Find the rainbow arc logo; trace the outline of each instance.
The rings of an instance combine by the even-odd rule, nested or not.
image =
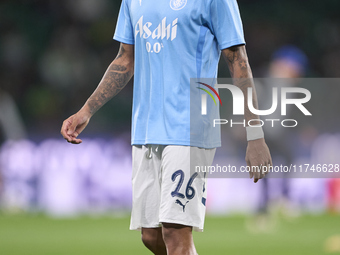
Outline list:
[[[212,91],[217,97],[222,107],[222,102],[220,97],[216,90],[211,86],[207,84],[201,82],[197,82],[197,83],[202,85],[206,87]],[[197,88],[207,93],[213,100],[215,104],[216,106],[217,104],[217,103],[213,94],[208,90],[204,88],[198,87]]]

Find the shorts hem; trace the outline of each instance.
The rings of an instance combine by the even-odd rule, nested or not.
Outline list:
[[[137,227],[135,226],[130,226],[129,230],[130,228],[130,230],[141,231],[142,228],[157,228],[162,226],[161,223],[157,223],[153,224],[145,225],[142,224]]]
[[[184,221],[177,220],[163,219],[165,220],[160,220],[160,222],[171,223],[178,224],[186,226],[191,226],[195,232],[203,232],[203,228],[197,226],[197,225],[184,222]],[[130,226],[130,228],[128,229],[135,231],[141,231],[142,228],[157,228],[162,227],[162,223],[157,223],[159,224],[153,224],[145,226],[137,226],[139,227]]]
[[[203,232],[203,227],[200,227],[195,224],[189,223],[184,221],[171,219],[164,219],[160,220],[161,224],[162,222],[166,223],[181,224],[179,225],[189,226],[193,227],[193,230],[197,232]]]

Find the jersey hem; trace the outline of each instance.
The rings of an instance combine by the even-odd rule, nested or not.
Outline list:
[[[122,43],[134,45],[134,41],[129,39],[125,38],[115,35],[114,35],[113,39],[117,41]]]
[[[209,144],[204,143],[195,141],[189,142],[191,141],[183,140],[132,140],[131,145],[144,145],[148,144],[167,145],[172,145],[185,146],[189,146],[201,148],[210,149],[221,147],[221,142],[216,142]]]
[[[221,44],[219,45],[220,49],[221,50],[232,47],[233,46],[239,45],[246,44],[244,39],[240,38],[237,39],[232,41],[231,41],[227,43]]]

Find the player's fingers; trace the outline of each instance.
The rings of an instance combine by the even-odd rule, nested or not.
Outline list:
[[[76,129],[77,125],[77,121],[75,120],[73,120],[71,124],[69,126],[67,132],[68,135],[72,135],[72,137]]]
[[[262,174],[263,174],[262,179],[265,178],[268,173],[269,173],[270,169],[270,163],[269,162],[265,164],[263,169]]]
[[[265,178],[266,174],[268,173],[269,167],[269,163],[265,163],[262,168],[261,175],[261,179]]]
[[[259,175],[258,176],[259,179],[262,179],[264,168],[262,163],[258,168]]]
[[[74,144],[78,144],[82,143],[82,140],[81,139],[77,139],[76,137],[71,136],[69,139],[65,139],[70,143]]]
[[[82,140],[80,139],[74,139],[70,142],[73,144],[78,144],[82,143]]]
[[[261,177],[261,166],[258,166],[254,172],[254,183],[257,183],[258,181]]]
[[[272,169],[272,167],[271,158],[268,164],[268,168],[266,174],[266,175],[269,174]]]
[[[69,127],[71,123],[70,123],[69,119],[68,119],[64,121],[61,128],[61,131],[60,131],[63,137],[66,139],[66,137],[68,137],[67,133],[68,127]]]
[[[72,120],[68,119],[66,120],[65,120],[62,126],[61,133],[65,140],[68,140],[66,141],[71,142],[72,140],[72,136],[67,133],[70,125],[71,125],[71,121]]]
[[[85,126],[82,122],[81,117],[80,117],[77,115],[73,115],[72,118],[71,123],[68,128],[67,133],[69,135],[73,137],[77,137],[85,127]]]
[[[251,171],[251,179],[252,177],[255,181],[256,175],[256,170],[254,170],[253,166],[250,171]]]
[[[267,166],[267,170],[265,174],[265,176],[270,172],[273,166],[272,162],[272,158],[270,156],[269,159]]]
[[[78,124],[78,125],[72,135],[76,137],[78,137],[83,130],[85,129],[86,125],[86,123],[82,123],[84,124]]]
[[[264,175],[264,169],[265,169],[264,165],[261,164],[260,168],[259,166],[259,179],[262,179]]]
[[[246,160],[247,166],[249,169],[249,174],[251,180],[253,178],[253,174],[250,161],[247,159]]]

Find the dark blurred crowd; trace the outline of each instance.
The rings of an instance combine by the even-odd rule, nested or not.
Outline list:
[[[118,50],[119,44],[112,40],[121,0],[33,0],[29,1],[1,1],[0,6],[0,90],[11,97],[18,107],[29,136],[34,140],[58,135],[62,120],[78,110],[97,85],[109,63],[113,60]],[[308,58],[307,77],[340,77],[340,25],[338,11],[340,7],[340,2],[336,0],[318,1],[291,0],[281,1],[267,1],[239,0],[239,4],[243,20],[250,62],[256,77],[263,77],[274,52],[283,45],[292,44],[304,51]],[[131,82],[117,98],[95,116],[96,119],[85,132],[89,135],[93,133],[128,132],[131,117],[132,87]],[[228,68],[222,60],[220,67],[220,77],[229,77]],[[333,95],[339,95],[340,88],[335,87]]]
[[[112,39],[120,5],[120,1],[95,0],[83,0],[79,1],[1,1],[0,8],[1,12],[0,19],[1,36],[0,53],[1,58],[0,87],[13,97],[19,107],[30,136],[44,137],[56,134],[63,118],[77,110],[96,87],[106,68],[116,55],[119,44]],[[106,124],[119,124],[125,126],[129,124],[129,110],[131,103],[131,86],[113,103],[113,107],[119,107],[119,111],[114,111],[109,107],[104,109],[99,115],[105,115],[104,122],[93,128],[107,133]]]

